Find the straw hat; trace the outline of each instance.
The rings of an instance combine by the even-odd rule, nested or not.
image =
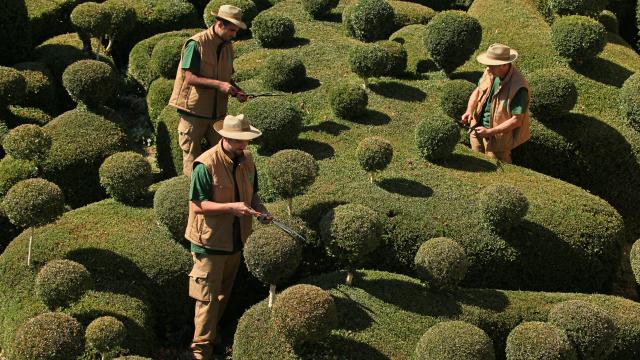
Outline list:
[[[236,25],[242,29],[247,29],[246,24],[242,21],[243,11],[238,7],[231,5],[221,5],[217,13],[213,12],[211,14],[217,18],[226,20]]]
[[[262,135],[261,131],[250,125],[249,121],[245,119],[243,114],[236,115],[238,116],[228,115],[222,120],[220,120],[214,123],[214,128],[222,137],[239,140],[252,140]]]
[[[518,52],[505,45],[496,43],[489,46],[488,50],[484,52],[477,56],[477,60],[480,64],[487,65],[501,65],[510,63],[516,60],[518,56]]]

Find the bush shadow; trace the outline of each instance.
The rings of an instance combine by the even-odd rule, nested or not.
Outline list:
[[[454,73],[450,75],[450,79],[454,80],[455,79],[461,79],[466,80],[474,84],[477,84],[481,77],[482,77],[483,73],[482,71],[462,71],[460,72],[454,72]]]
[[[297,93],[304,92],[316,89],[316,88],[320,87],[321,84],[319,80],[315,78],[307,77],[301,82],[300,86],[293,90],[292,93]]]
[[[336,335],[331,335],[321,341],[316,343],[304,345],[295,351],[301,359],[346,359],[348,354],[348,360],[388,360],[390,359],[378,350],[370,345],[356,340]]]
[[[271,47],[269,48],[278,49],[290,49],[292,48],[304,46],[310,44],[311,41],[309,39],[305,38],[297,37],[295,37],[285,44],[283,44],[280,46]]]
[[[338,12],[332,12],[323,15],[316,19],[314,20],[336,23],[341,23],[342,21],[342,13]]]
[[[578,73],[595,81],[620,88],[627,78],[631,76],[633,72],[622,66],[600,57],[586,60],[580,65],[572,63],[571,68]]]
[[[413,180],[402,178],[387,178],[375,181],[377,185],[388,192],[395,193],[400,195],[412,197],[427,198],[433,195],[433,190],[429,187],[423,184]]]
[[[297,148],[310,154],[318,161],[334,157],[335,152],[334,148],[329,144],[309,139],[299,139],[298,141]]]
[[[364,114],[359,116],[355,118],[351,119],[352,122],[360,124],[368,125],[372,125],[376,126],[388,124],[392,119],[386,114],[379,111],[373,110],[368,108]]]
[[[340,292],[339,296],[333,295],[338,315],[338,328],[353,331],[360,331],[365,330],[374,322],[370,314],[374,312],[365,306],[353,300],[347,293],[343,292],[336,288],[336,291]]]
[[[429,59],[422,59],[424,60],[419,60],[416,64],[416,73],[420,74],[423,73],[435,72],[440,71],[440,69],[436,63],[433,60]]]
[[[474,172],[491,172],[496,171],[498,167],[494,163],[489,160],[480,159],[471,155],[459,154],[454,153],[446,159],[435,162],[436,164],[447,168],[461,171]]]
[[[394,81],[381,81],[379,82],[370,84],[369,88],[378,95],[388,98],[410,102],[420,102],[426,100],[426,93],[418,88]]]
[[[339,123],[332,121],[323,121],[321,123],[304,127],[303,131],[312,131],[321,132],[336,136],[345,131],[350,129],[349,127]]]
[[[458,288],[453,292],[456,298],[459,303],[484,309],[499,312],[504,311],[509,306],[510,302],[507,296],[502,292],[492,289],[472,289]]]

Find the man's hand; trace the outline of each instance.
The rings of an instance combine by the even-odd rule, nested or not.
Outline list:
[[[493,129],[489,129],[482,127],[478,127],[474,129],[476,130],[475,131],[478,136],[482,138],[488,138],[494,135],[494,133]]]
[[[469,124],[472,118],[472,113],[470,112],[466,112],[462,115],[461,120],[462,124],[467,125],[465,124]]]
[[[226,82],[220,82],[219,85],[219,90],[226,94],[233,96],[236,96],[238,92],[238,89],[230,83]]]
[[[229,203],[229,206],[232,214],[236,216],[258,216],[261,214],[248,206],[243,202],[236,202],[234,203]]]
[[[268,213],[262,213],[258,216],[258,220],[263,224],[270,224],[273,219],[273,217]]]
[[[244,103],[246,100],[247,102],[248,96],[243,91],[239,90],[238,90],[235,95],[234,95],[239,102]]]

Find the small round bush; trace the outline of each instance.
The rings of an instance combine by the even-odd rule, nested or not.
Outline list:
[[[425,25],[438,13],[429,7],[416,3],[404,1],[391,1],[390,4],[394,10],[395,16],[395,28],[400,29],[408,25],[419,24]]]
[[[177,70],[181,56],[182,47],[185,42],[185,39],[180,37],[171,37],[160,40],[153,49],[151,56],[150,65],[153,72],[159,76],[168,79],[174,79],[176,75]]]
[[[161,224],[167,228],[175,240],[180,241],[184,238],[188,218],[189,202],[190,178],[180,175],[163,182],[157,190],[154,196],[154,209],[156,220]]]
[[[356,152],[359,164],[367,172],[372,172],[384,170],[391,161],[393,154],[393,148],[391,142],[379,137],[367,137],[359,142]]]
[[[84,294],[92,285],[91,275],[85,266],[74,261],[64,259],[50,261],[39,270],[36,279],[36,293],[40,300],[51,310],[55,310],[62,307],[66,307],[72,303],[80,299]]]
[[[332,296],[327,292],[316,286],[304,284],[292,286],[283,291],[276,299],[271,314],[274,327],[278,332],[282,333],[291,344],[296,345],[304,343],[313,343],[329,335],[330,331],[337,326],[337,314],[335,304]]]
[[[510,333],[506,342],[506,360],[577,360],[575,351],[565,332],[561,329],[551,324],[547,323],[534,321],[535,322],[524,322],[515,327]]]
[[[365,114],[368,103],[368,94],[362,87],[354,84],[340,83],[331,89],[329,94],[331,107],[335,115],[341,118],[348,119],[355,119]]]
[[[416,254],[414,261],[416,272],[419,278],[423,280],[430,289],[435,290],[447,289],[455,287],[464,279],[468,268],[468,260],[464,248],[456,242],[448,238],[441,237],[429,240],[423,243]]]
[[[30,124],[24,124],[10,130],[3,140],[2,144],[7,154],[17,159],[34,161],[39,162],[43,160],[46,156],[51,147],[52,141],[51,137],[39,126]]]
[[[106,11],[104,9],[103,5],[95,2],[88,2],[77,5],[70,14],[70,20],[74,27],[79,33],[83,33],[95,37],[99,37],[106,34],[109,28],[110,22],[110,14]]]
[[[415,137],[416,145],[422,158],[428,161],[440,161],[450,156],[460,137],[460,132],[457,126],[453,120],[443,115],[437,114],[429,115],[427,119],[421,121],[416,128],[415,133]]]
[[[65,360],[74,359],[83,353],[85,340],[82,326],[77,320],[70,316],[62,313],[43,313],[29,320],[25,323],[17,330],[12,349],[12,358],[16,359],[47,360]]]
[[[463,321],[446,321],[435,324],[427,330],[417,343],[413,359],[418,360],[491,360],[495,359],[493,345],[492,341],[483,330],[473,325]]]
[[[85,338],[88,346],[96,350],[103,356],[116,353],[122,350],[127,333],[125,326],[121,321],[114,317],[110,316],[103,316],[95,319],[88,325],[85,331]]]
[[[384,0],[359,0],[349,11],[348,16],[343,18],[343,22],[346,22],[345,26],[349,29],[349,35],[359,40],[366,42],[370,42],[387,38],[393,30],[394,22],[394,12],[392,7]]]
[[[243,110],[245,116],[251,123],[254,126],[262,131],[262,136],[256,140],[262,150],[273,151],[285,148],[293,147],[297,141],[303,125],[302,113],[295,105],[281,97],[261,97],[253,100],[247,103]]]
[[[376,43],[380,48],[387,52],[388,58],[387,69],[385,73],[387,75],[394,76],[398,76],[404,74],[407,66],[408,57],[407,53],[402,44],[396,41],[387,40],[383,40]]]
[[[480,192],[478,202],[480,215],[484,224],[490,229],[498,231],[505,231],[517,225],[527,213],[529,204],[525,195],[516,187],[512,185],[504,183],[498,183],[487,186]]]
[[[134,152],[121,152],[112,155],[105,159],[99,169],[100,183],[109,195],[119,201],[126,203],[134,202],[144,197],[149,186],[152,182],[152,178],[151,167],[148,161],[141,155]]]
[[[243,253],[247,269],[260,281],[265,284],[271,284],[275,285],[280,284],[285,281],[294,274],[301,261],[302,253],[301,245],[292,237],[273,225],[268,227],[262,227],[253,232],[247,240]]]
[[[603,25],[596,20],[585,16],[575,15],[559,17],[551,27],[551,43],[556,52],[561,56],[569,59],[579,64],[588,59],[596,57],[604,48],[607,42],[606,31]]]
[[[608,0],[549,0],[549,5],[554,12],[560,15],[596,15],[606,8]]]
[[[63,85],[74,101],[90,106],[101,106],[115,94],[116,83],[114,71],[109,65],[101,61],[93,60],[80,60],[68,66],[65,70],[62,77]]]
[[[20,181],[28,179],[37,176],[37,168],[35,163],[31,161],[16,159],[10,156],[6,156],[0,160],[0,199],[4,196],[11,187]]]
[[[315,180],[318,174],[319,168],[317,163],[313,156],[301,150],[289,149],[279,151],[270,157],[268,161],[267,174],[274,190],[280,197],[288,199],[303,194]]]
[[[55,113],[58,108],[57,97],[57,86],[51,72],[44,63],[37,62],[23,62],[13,66],[24,76],[26,83],[26,93],[19,105],[27,107],[34,107],[42,109],[49,113]]]
[[[330,256],[334,257],[338,262],[349,270],[353,269],[364,261],[367,255],[374,251],[380,244],[382,229],[381,221],[377,213],[373,210],[363,205],[353,203],[338,206],[324,215],[320,223],[320,231],[322,240]]]
[[[5,196],[2,203],[5,213],[12,223],[20,227],[26,228],[32,226],[38,226],[46,224],[54,220],[64,212],[64,197],[62,192],[57,185],[46,180],[38,178],[34,178],[21,181],[11,187]]]
[[[478,20],[468,15],[464,12],[455,10],[441,12],[434,16],[427,26],[424,41],[428,52],[433,60],[445,73],[450,74],[457,68],[466,62],[474,52],[478,49],[482,36],[482,28]]]
[[[351,70],[360,77],[366,80],[371,77],[377,77],[386,74],[390,67],[391,59],[389,52],[374,44],[364,44],[362,45],[358,45],[352,48],[349,54],[349,62]]]
[[[619,24],[617,16],[613,12],[608,10],[603,10],[598,16],[598,20],[605,28],[609,32],[617,34],[619,33]]]
[[[213,25],[215,21],[215,16],[211,13],[217,13],[220,6],[226,4],[235,6],[241,8],[243,13],[242,17],[242,21],[249,26],[250,26],[253,20],[258,14],[258,10],[255,2],[251,0],[211,0],[206,6],[203,13],[204,19],[205,24],[209,27]]]
[[[334,8],[338,5],[339,0],[302,0],[303,8],[315,19],[320,19],[327,15]]]
[[[266,59],[262,69],[262,79],[265,86],[277,90],[289,91],[299,89],[304,85],[306,78],[306,68],[301,58],[293,54],[285,53],[273,55]]]
[[[288,17],[275,14],[268,12],[261,12],[254,20],[251,27],[251,31],[255,40],[263,47],[268,48],[272,48],[281,47],[288,44],[293,40],[295,33],[295,29],[293,21]]]
[[[162,111],[168,103],[173,90],[174,80],[165,78],[158,78],[152,82],[147,94],[146,99],[149,118],[156,129],[157,125],[157,119]]]
[[[577,102],[578,96],[577,88],[573,79],[564,71],[560,71],[552,69],[546,69],[532,73],[529,77],[529,82],[531,93],[531,99],[530,108],[537,119],[542,121],[549,119],[557,118],[569,113],[574,107]]]
[[[461,119],[467,108],[468,101],[472,92],[476,89],[476,85],[466,80],[459,79],[455,80],[447,81],[442,88],[442,95],[440,99],[440,105],[444,112],[449,116],[457,120]]]
[[[8,67],[0,66],[0,107],[17,104],[21,102],[26,94],[27,88],[27,83],[25,78],[18,70]]]
[[[564,330],[576,350],[579,359],[589,360],[606,359],[613,349],[616,339],[616,327],[614,322],[608,314],[595,305],[579,300],[569,300],[557,304],[551,308],[548,317],[548,321],[552,324]]]
[[[620,99],[621,109],[629,125],[636,130],[640,132],[640,73],[635,73],[625,81],[620,92]]]

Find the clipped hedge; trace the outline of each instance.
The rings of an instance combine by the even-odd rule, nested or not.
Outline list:
[[[17,126],[19,124],[32,124],[36,125],[43,126],[50,122],[54,118],[47,113],[39,108],[25,107],[14,105],[9,105],[6,121],[13,126]]]
[[[168,79],[174,79],[180,62],[182,49],[186,39],[179,37],[166,37],[168,38],[161,39],[152,50],[149,66],[150,66],[152,72],[156,74],[158,77],[162,77]]]
[[[605,9],[605,8],[609,0],[549,0],[549,5],[554,12],[560,15],[578,15],[595,16]]]
[[[492,341],[483,330],[469,323],[462,321],[443,321],[429,328],[420,339],[417,344],[414,356],[414,360],[494,360],[495,356]]]
[[[425,25],[438,13],[431,8],[418,3],[403,1],[390,1],[389,3],[393,9],[395,14],[395,28],[399,29],[406,26],[414,24],[421,24]]]
[[[89,324],[85,331],[85,337],[88,346],[98,351],[103,357],[115,354],[119,351],[123,350],[123,345],[127,331],[123,323],[113,316],[103,316],[96,319]]]
[[[15,127],[8,132],[2,141],[2,145],[6,153],[16,159],[33,161],[39,163],[45,159],[51,147],[52,141],[51,136],[42,128],[36,125],[30,124],[26,124]]]
[[[33,178],[20,181],[10,188],[2,201],[2,207],[6,215],[14,225],[25,228],[33,226],[40,226],[48,223],[54,220],[64,212],[64,195],[57,185],[46,180],[38,178]]]
[[[620,102],[621,110],[628,124],[637,131],[640,131],[640,73],[637,73],[630,76],[624,83],[620,92]]]
[[[22,74],[16,69],[8,67],[0,66],[0,107],[4,107],[20,103],[23,99],[27,90],[27,85],[26,80]]]
[[[116,76],[112,67],[104,62],[95,60],[80,60],[68,66],[65,70],[62,77],[62,81],[65,88],[75,102],[84,104],[89,107],[97,107],[103,105],[113,97],[116,91]]]
[[[367,172],[371,173],[384,170],[391,161],[393,156],[393,148],[390,142],[380,137],[367,137],[360,141],[356,150],[356,156],[361,167]]]
[[[532,73],[529,77],[529,83],[531,91],[531,96],[530,109],[539,121],[543,121],[562,117],[570,112],[577,103],[578,93],[574,80],[564,70],[546,69]]]
[[[239,7],[242,11],[242,20],[248,27],[251,26],[253,19],[257,16],[259,12],[255,2],[251,0],[210,0],[204,10],[203,17],[204,15],[204,22],[207,27],[211,27],[215,23],[215,18],[214,13],[217,13],[220,6],[225,4],[234,6]]]
[[[27,107],[36,107],[44,110],[48,113],[54,113],[58,110],[57,90],[53,75],[44,63],[36,62],[24,62],[14,65],[14,68],[20,71],[26,81],[26,92],[22,100],[17,104]]]
[[[156,159],[161,170],[165,177],[172,177],[182,173],[183,164],[182,161],[182,151],[178,142],[178,135],[176,130],[178,127],[180,117],[175,108],[167,104],[161,112],[157,119],[156,132]]]
[[[190,179],[184,175],[180,175],[163,182],[155,192],[153,204],[154,211],[157,222],[168,229],[168,230],[176,241],[181,242],[184,238],[188,217],[189,201]]]
[[[305,10],[315,19],[321,19],[329,14],[333,8],[337,6],[339,2],[338,0],[303,0],[302,3]]]
[[[436,291],[456,287],[465,277],[468,267],[468,260],[463,247],[455,241],[445,237],[439,237],[424,242],[419,248],[414,261],[418,277],[425,282],[428,288]]]
[[[333,113],[340,118],[349,119],[355,119],[365,114],[368,103],[368,94],[362,87],[354,84],[346,83],[341,82],[331,88],[329,95],[330,103]]]
[[[562,57],[567,58],[576,63],[579,64],[588,59],[596,57],[604,48],[607,42],[607,34],[604,26],[594,19],[585,16],[577,15],[571,15],[558,18],[551,27],[551,43],[555,51]]]
[[[402,44],[398,42],[389,40],[383,40],[376,43],[381,49],[387,52],[388,59],[387,70],[385,71],[385,75],[392,76],[400,76],[404,74],[407,67],[408,55]]]
[[[288,17],[275,14],[268,12],[264,12],[256,16],[252,24],[251,29],[253,37],[258,43],[261,46],[267,48],[273,48],[285,46],[291,42],[295,35],[295,29],[294,22]]]
[[[250,235],[243,250],[243,254],[247,268],[258,280],[265,284],[277,285],[289,279],[296,271],[301,261],[302,253],[302,248],[298,241],[275,226],[267,226],[259,228]]]
[[[349,64],[352,71],[357,75],[364,80],[366,86],[368,78],[382,76],[389,71],[391,60],[390,53],[379,46],[374,44],[364,44],[354,46],[349,53]]]
[[[488,229],[500,232],[505,232],[518,225],[526,214],[529,208],[529,204],[528,200],[521,190],[511,184],[503,183],[496,183],[485,187],[481,191],[478,197],[478,207],[484,224]]]
[[[450,74],[457,68],[466,62],[479,47],[482,37],[482,27],[479,21],[464,12],[456,10],[451,10],[438,13],[427,25],[424,37],[424,43],[428,52],[433,60],[445,73]]]
[[[632,271],[635,277],[637,283],[640,284],[640,241],[636,240],[633,245],[630,252],[630,259]]]
[[[459,79],[448,81],[443,85],[440,100],[440,106],[444,112],[446,114],[456,120],[461,119],[462,115],[466,112],[467,106],[470,96],[477,86],[466,80]]]
[[[119,201],[126,203],[134,203],[145,197],[153,180],[151,166],[147,160],[141,155],[134,152],[129,151],[113,154],[106,158],[99,169],[100,183],[110,196]]]
[[[394,22],[394,11],[387,1],[383,0],[360,0],[347,11],[343,13],[343,24],[347,30],[347,34],[361,41],[370,42],[387,38],[393,30]]]
[[[21,0],[8,0],[1,3],[0,10],[0,32],[3,36],[0,40],[0,53],[3,54],[0,61],[0,65],[11,65],[27,59],[31,54],[32,49],[31,32],[31,27],[25,2]]]
[[[506,358],[510,360],[577,360],[575,351],[565,332],[561,329],[551,324],[538,321],[531,321],[529,322],[524,322],[514,328],[509,334],[506,341]]]
[[[91,275],[88,271],[85,266],[74,261],[62,259],[49,261],[46,265],[41,268],[36,277],[35,291],[38,297],[50,310],[54,311],[59,308],[68,306],[72,303],[78,301],[92,285]]]
[[[265,60],[263,65],[261,74],[264,85],[269,88],[277,90],[288,91],[296,90],[300,88],[305,84],[306,78],[306,68],[301,58],[295,54],[285,53],[273,54]]]
[[[429,114],[427,118],[421,121],[417,126],[415,130],[415,142],[421,157],[426,160],[431,162],[443,160],[450,156],[460,137],[459,129],[453,120],[441,114]]]
[[[82,354],[85,340],[81,324],[75,319],[68,315],[60,313],[44,313],[31,319],[18,329],[16,336],[16,340],[9,355],[9,360],[27,359],[50,360],[63,360],[74,359]]]
[[[278,97],[265,97],[255,99],[247,103],[243,110],[244,115],[249,120],[251,124],[262,132],[262,136],[255,140],[260,146],[260,150],[271,151],[275,151],[292,147],[296,144],[303,125],[302,113],[300,109],[288,100]]]
[[[151,84],[147,93],[146,99],[149,118],[154,126],[156,129],[157,127],[158,118],[163,109],[167,106],[173,90],[174,84],[174,80],[160,77],[154,80]]]
[[[20,181],[35,177],[37,176],[38,170],[36,164],[31,161],[16,159],[10,156],[6,156],[0,160],[0,199],[4,196],[11,187]]]

